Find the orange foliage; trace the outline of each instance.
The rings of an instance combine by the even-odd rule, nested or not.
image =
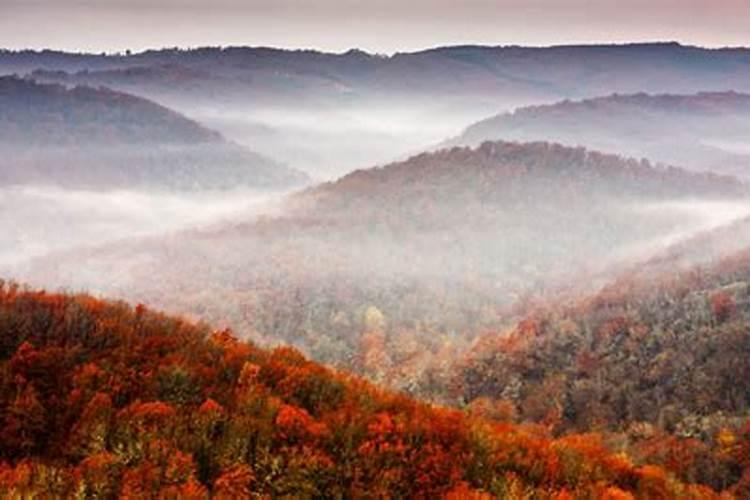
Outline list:
[[[214,485],[215,498],[222,500],[226,500],[238,498],[246,498],[250,496],[252,484],[255,478],[252,470],[249,466],[240,464],[241,465],[235,465],[222,472],[215,482]]]
[[[457,410],[430,406],[400,394],[389,393],[360,379],[315,364],[290,347],[266,351],[236,340],[227,332],[216,334],[142,308],[137,313],[121,304],[103,303],[87,298],[33,294],[0,288],[0,411],[3,441],[0,447],[0,497],[69,497],[83,493],[91,497],[234,498],[257,496],[445,498],[587,497],[594,491],[626,492],[673,496],[687,489],[657,466],[636,468],[626,458],[610,453],[597,435],[572,435],[553,440],[545,428],[484,421],[484,410],[469,415]],[[179,395],[183,390],[194,396],[160,401],[160,394]],[[70,321],[65,312],[76,307],[79,321]],[[491,414],[510,412],[486,402]],[[740,441],[732,443],[732,450],[742,450]],[[106,322],[106,332],[97,328]]]

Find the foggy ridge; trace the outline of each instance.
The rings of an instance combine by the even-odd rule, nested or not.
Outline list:
[[[0,178],[4,185],[37,184],[82,188],[110,189],[115,188],[166,189],[225,189],[243,186],[261,189],[285,189],[303,184],[307,177],[227,140],[221,135],[177,113],[145,99],[102,88],[76,87],[69,89],[59,84],[44,84],[14,77],[1,77],[0,85]]]
[[[699,171],[711,171],[746,178],[750,175],[750,151],[743,149],[750,134],[750,95],[733,92],[704,92],[690,95],[648,94],[614,95],[578,101],[565,101],[549,105],[524,107],[483,120],[470,126],[459,136],[446,142],[441,146],[478,144],[486,140],[549,140],[575,146],[580,145],[604,151],[676,165]]]
[[[415,357],[424,369],[447,343],[459,352],[467,348],[479,332],[504,325],[509,307],[528,295],[542,295],[588,270],[643,257],[643,245],[669,245],[672,234],[690,235],[709,227],[700,212],[675,209],[674,203],[695,204],[709,212],[730,202],[748,207],[747,187],[731,178],[655,167],[647,162],[544,143],[487,142],[475,149],[459,148],[415,156],[403,162],[353,173],[339,180],[290,196],[276,215],[245,219],[211,228],[46,257],[33,262],[26,278],[33,283],[50,283],[149,303],[218,324],[230,324],[238,333],[262,342],[284,342],[298,346],[317,358],[417,392],[430,392],[421,376],[399,375],[400,360]],[[393,362],[370,365],[361,357],[367,331],[364,313],[372,308],[383,317],[383,341]],[[741,210],[717,222],[724,223],[745,213]]]
[[[731,90],[750,93],[750,51],[743,49],[712,50],[667,43],[653,44],[567,46],[545,48],[458,46],[382,57],[355,50],[340,54],[243,47],[154,50],[132,55],[99,55],[25,51],[0,53],[0,72],[34,76],[38,80],[74,85],[104,86],[153,99],[211,127],[245,146],[322,179],[335,178],[351,170],[406,157],[455,134],[488,114],[522,106],[620,93],[688,93]]]

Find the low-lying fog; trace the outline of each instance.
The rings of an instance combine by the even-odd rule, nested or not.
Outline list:
[[[416,154],[457,133],[470,124],[487,115],[487,109],[474,106],[464,108],[407,105],[399,106],[375,104],[369,106],[345,106],[333,108],[267,109],[239,109],[235,111],[181,108],[188,115],[242,145],[294,168],[304,171],[317,181],[331,180],[354,170],[392,162]]]
[[[0,271],[6,277],[23,276],[27,261],[48,254],[80,247],[96,247],[124,239],[160,235],[187,229],[247,221],[257,215],[279,213],[282,194],[260,193],[245,189],[225,192],[177,193],[142,192],[126,190],[103,192],[65,189],[56,187],[19,186],[0,189]],[[750,203],[695,200],[668,202],[622,207],[636,218],[646,214],[677,221],[673,231],[650,241],[641,241],[616,249],[600,260],[602,266],[644,258],[674,243],[750,215]],[[54,288],[69,286],[65,283],[36,283]],[[370,268],[388,267],[388,263],[368,262]]]
[[[704,145],[716,148],[732,154],[745,155],[750,155],[750,139],[746,142],[719,140],[707,140],[701,141]]]
[[[685,220],[671,232],[649,243],[628,249],[631,257],[648,256],[649,253],[659,249],[679,242],[704,231],[710,231],[729,224],[737,220],[750,216],[750,202],[726,201],[712,201],[695,200],[691,201],[676,201],[657,203],[630,207],[635,212],[653,216],[668,215]]]
[[[0,270],[11,273],[29,259],[49,253],[81,246],[95,246],[126,238],[161,234],[188,228],[244,218],[274,210],[274,203],[282,194],[258,193],[248,189],[183,194],[118,190],[107,192],[65,189],[56,187],[17,186],[0,189]]]
[[[710,231],[744,218],[750,216],[750,202],[730,201],[681,200],[679,201],[663,202],[630,206],[626,209],[635,214],[657,217],[664,216],[683,221],[672,231],[650,241],[637,243],[621,249],[612,251],[611,259],[605,259],[606,262],[621,260],[646,259],[658,251],[703,232]]]

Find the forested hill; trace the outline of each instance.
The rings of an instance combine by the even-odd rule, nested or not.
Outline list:
[[[43,84],[14,77],[0,77],[0,142],[9,144],[28,143],[32,144],[76,147],[81,144],[114,145],[130,144],[134,145],[222,143],[222,136],[177,113],[146,99],[103,88],[79,87],[70,88],[57,84]]]
[[[58,84],[43,84],[15,77],[0,77],[0,179],[5,184],[47,184],[78,188],[163,189],[224,189],[242,187],[262,189],[286,189],[304,184],[308,180],[306,175],[283,166],[225,139],[218,133],[208,129],[178,113],[145,99],[103,88],[75,87],[70,89]]]
[[[536,496],[617,498],[719,498],[709,488],[680,483],[658,466],[632,463],[627,456],[608,450],[600,436],[589,434],[550,439],[543,426],[518,426],[494,423],[453,410],[428,406],[310,362],[290,347],[266,351],[235,339],[227,331],[216,332],[156,313],[146,307],[104,302],[85,296],[52,295],[3,284],[0,293],[0,494],[5,497],[128,497],[155,496],[203,499],[261,496],[458,498],[525,497]]]
[[[727,450],[734,446],[736,436],[749,431],[750,394],[743,381],[750,379],[750,262],[749,219],[697,236],[629,269],[598,292],[583,299],[535,308],[510,329],[486,334],[459,366],[457,383],[466,401],[489,414],[501,415],[510,422],[550,422],[561,432],[596,429],[619,433],[636,456],[655,459],[685,479],[701,481],[722,489],[732,486],[741,498],[750,494],[750,476],[746,454],[739,462],[728,459]]]
[[[148,303],[215,323],[231,324],[238,333],[263,342],[292,344],[321,361],[348,368],[416,394],[428,394],[448,374],[443,365],[470,345],[477,335],[508,322],[507,308],[531,295],[542,295],[578,278],[583,270],[606,270],[611,263],[637,260],[669,242],[705,229],[705,216],[727,204],[747,205],[746,187],[733,179],[653,166],[644,162],[546,143],[523,144],[498,142],[416,156],[403,162],[353,173],[340,180],[293,195],[275,215],[157,238],[124,242],[91,250],[52,256],[33,262],[27,278],[32,283],[50,283]]]
[[[578,146],[685,167],[692,170],[709,171],[746,178],[750,177],[750,151],[746,139],[750,134],[750,95],[733,92],[706,92],[688,95],[650,94],[613,95],[578,101],[565,101],[548,105],[524,107],[486,119],[468,127],[461,135],[448,141],[444,145],[476,145],[487,140],[543,140]]]
[[[417,155],[407,160],[380,167],[356,171],[336,181],[312,188],[299,197],[313,200],[318,212],[339,210],[345,203],[360,202],[360,210],[352,213],[352,217],[360,218],[371,209],[384,214],[398,198],[397,208],[402,209],[411,205],[421,207],[432,197],[435,210],[453,211],[451,202],[466,198],[483,199],[486,203],[505,205],[524,204],[535,205],[532,195],[552,197],[538,200],[551,204],[558,199],[578,195],[571,202],[585,202],[585,196],[656,199],[667,196],[690,197],[712,197],[745,196],[748,189],[732,178],[708,173],[691,173],[679,168],[656,165],[644,160],[604,153],[582,147],[571,147],[546,141],[522,142],[487,140],[476,146],[447,148],[438,151]]]

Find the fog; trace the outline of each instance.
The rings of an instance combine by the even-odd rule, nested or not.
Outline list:
[[[467,128],[460,136],[445,143],[451,145],[477,144],[500,137],[510,140],[530,141],[535,140],[550,140],[573,146],[583,146],[600,151],[649,160],[702,172],[712,172],[746,179],[750,177],[750,109],[750,95],[731,92],[707,92],[687,95],[651,95],[643,93],[628,95],[614,95],[578,101],[562,101],[549,105],[524,107],[480,121]]]
[[[0,189],[0,269],[11,277],[31,259],[64,250],[102,245],[123,239],[168,233],[182,229],[249,217],[259,213],[271,213],[281,194],[254,191],[249,189],[193,193],[124,190],[102,191],[71,189],[49,186],[14,186]],[[46,286],[56,286],[53,282]]]
[[[221,132],[227,137],[248,148],[306,173],[316,180],[332,180],[356,169],[366,168],[404,158],[424,150],[447,137],[454,135],[470,124],[486,116],[487,107],[476,103],[467,106],[408,102],[397,103],[380,101],[325,107],[282,107],[270,108],[246,107],[233,110],[198,107],[180,101],[178,105],[188,116]]]
[[[374,306],[385,319],[384,331],[395,367],[402,356],[428,363],[448,344],[458,353],[465,352],[480,333],[504,328],[515,319],[515,306],[551,299],[568,290],[590,294],[624,269],[692,237],[750,215],[745,188],[734,181],[671,170],[655,170],[639,162],[541,143],[524,144],[488,143],[475,150],[458,149],[420,156],[382,168],[359,171],[335,182],[291,194],[272,196],[245,191],[193,194],[163,194],[120,191],[105,193],[32,187],[5,191],[3,207],[26,206],[13,217],[24,222],[24,230],[14,229],[2,255],[10,273],[36,286],[82,290],[144,304],[218,326],[231,326],[238,335],[265,344],[289,343],[322,361],[358,371],[362,338],[368,332],[364,313]],[[392,386],[418,391],[412,378],[389,380]],[[24,249],[27,259],[14,259],[12,247]]]
[[[609,257],[603,260],[601,269],[605,270],[610,266],[621,264],[629,265],[640,260],[646,260],[675,245],[689,240],[697,235],[707,233],[718,228],[730,226],[735,222],[750,216],[750,202],[738,201],[709,201],[697,200],[678,200],[625,206],[625,210],[632,213],[634,217],[659,218],[665,217],[682,221],[669,231],[650,240],[634,243],[623,248],[613,250]],[[720,255],[706,255],[706,260],[713,260],[723,257]]]
[[[45,73],[57,86],[19,79],[6,80],[13,114],[0,117],[0,174],[18,185],[0,187],[0,273],[46,289],[84,290],[104,297],[123,299],[234,330],[237,335],[264,344],[290,343],[318,360],[380,379],[381,370],[361,363],[371,329],[367,314],[382,317],[381,339],[394,370],[408,359],[423,368],[439,359],[447,348],[458,357],[487,331],[502,332],[533,305],[553,303],[558,297],[593,293],[625,270],[692,238],[750,216],[748,186],[733,178],[704,172],[744,172],[744,130],[750,130],[750,96],[728,92],[684,96],[612,95],[599,99],[557,102],[560,95],[579,92],[527,78],[550,68],[513,52],[490,59],[481,49],[454,49],[442,54],[389,59],[385,68],[378,58],[355,53],[340,57],[243,49],[178,51],[90,62],[94,64],[141,64],[153,57],[152,65],[77,73]],[[417,381],[406,371],[386,381],[392,386],[422,394],[422,368]],[[71,89],[75,84],[107,85],[145,98],[135,98],[97,88]],[[503,69],[512,62],[525,68],[513,79]],[[683,164],[697,172],[657,166],[660,162]],[[592,76],[583,95],[605,84]],[[434,144],[471,146],[434,150]],[[329,65],[324,79],[317,72],[322,63]],[[31,112],[25,103],[46,101]]]
[[[718,139],[712,140],[705,140],[701,142],[709,147],[713,147],[733,154],[742,155],[750,155],[750,138],[743,142],[737,141],[736,142]]]

